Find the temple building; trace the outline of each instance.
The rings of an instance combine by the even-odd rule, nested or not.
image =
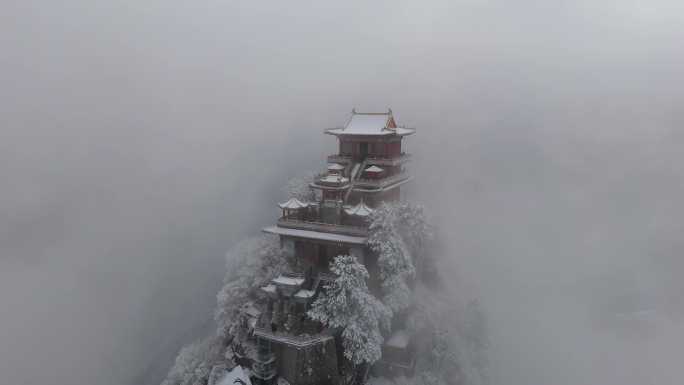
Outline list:
[[[285,253],[297,261],[297,271],[279,276],[260,289],[266,305],[254,318],[253,334],[256,340],[256,352],[251,371],[256,383],[275,384],[278,379],[293,385],[340,384],[339,371],[342,361],[342,351],[334,332],[307,318],[306,311],[326,284],[335,278],[329,271],[330,262],[338,255],[352,255],[366,265],[373,281],[376,270],[374,256],[367,247],[368,219],[380,202],[399,200],[401,186],[412,179],[404,167],[410,156],[403,151],[402,144],[405,137],[414,133],[414,129],[398,126],[391,110],[379,113],[363,113],[353,111],[344,126],[325,130],[326,134],[336,136],[338,143],[338,152],[327,157],[325,171],[315,177],[309,186],[317,193],[315,201],[305,202],[292,198],[278,205],[282,214],[274,226],[263,228],[264,232],[278,235]],[[404,340],[394,338],[405,345]]]

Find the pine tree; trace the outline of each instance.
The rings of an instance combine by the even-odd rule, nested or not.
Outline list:
[[[353,256],[342,255],[335,258],[329,269],[337,276],[334,281],[324,287],[325,291],[316,299],[308,313],[309,318],[320,322],[326,326],[335,329],[341,329],[345,357],[356,365],[364,363],[372,364],[381,357],[381,348],[383,341],[381,329],[388,329],[391,313],[384,305],[369,292],[366,282],[369,276],[365,266],[357,261]]]
[[[424,250],[425,242],[432,237],[432,232],[431,227],[428,223],[422,206],[403,202],[398,203],[394,203],[396,215],[396,221],[399,234],[402,238],[412,254],[416,256],[420,255]]]
[[[182,348],[162,385],[190,385],[206,383],[208,379],[213,365],[221,361],[222,344],[220,338],[214,337],[210,337],[190,344]]]
[[[236,315],[239,308],[262,286],[286,269],[288,262],[281,251],[277,237],[266,235],[250,238],[239,243],[227,253],[227,273],[224,281],[224,285],[217,295],[217,305],[215,316],[219,335],[227,336],[237,319]]]
[[[430,227],[425,217],[422,207],[406,203],[396,202],[394,203],[384,203],[373,212],[370,219],[368,245],[378,256],[378,265],[382,291],[383,295],[382,300],[393,312],[397,313],[409,307],[412,301],[412,293],[409,283],[416,278],[415,259],[423,254],[425,241],[431,237]]]
[[[407,308],[411,302],[411,290],[408,284],[415,276],[416,271],[413,263],[413,259],[407,247],[398,230],[398,211],[395,205],[383,204],[372,214],[369,229],[368,246],[378,254],[378,266],[383,296],[382,301],[395,313]]]

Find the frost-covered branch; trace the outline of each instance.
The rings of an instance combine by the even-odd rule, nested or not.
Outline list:
[[[223,348],[219,337],[210,337],[209,338],[193,343],[182,348],[177,357],[173,366],[170,370],[166,378],[161,385],[190,385],[206,383],[210,373],[212,366],[220,361],[222,357],[221,353]]]
[[[378,256],[378,263],[384,303],[395,313],[403,310],[409,307],[411,303],[411,290],[409,285],[416,275],[415,261],[423,249],[423,245],[430,235],[430,230],[424,215],[422,207],[403,203],[384,203],[372,213],[369,229],[368,245]]]
[[[307,314],[312,319],[320,322],[328,327],[335,329],[342,329],[342,337],[345,357],[355,364],[372,363],[378,360],[381,356],[381,348],[383,339],[380,328],[388,328],[391,315],[390,311],[377,299],[369,292],[366,282],[369,275],[364,265],[358,262],[353,256],[342,255],[335,258],[330,268],[337,277],[333,282],[325,286],[325,290],[316,300]]]
[[[237,319],[236,314],[238,309],[262,286],[286,269],[288,262],[281,251],[278,238],[270,235],[264,235],[257,237],[249,238],[239,243],[227,253],[226,258],[227,271],[223,287],[217,295],[217,307],[215,313],[215,319],[217,323],[217,331],[219,335],[226,336]]]
[[[316,173],[312,171],[310,171],[301,175],[290,178],[287,182],[283,189],[286,199],[295,198],[303,202],[310,202],[316,199],[314,190],[309,185],[313,180]]]

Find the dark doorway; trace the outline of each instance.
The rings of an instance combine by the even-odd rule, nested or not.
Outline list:
[[[318,245],[318,253],[317,266],[316,266],[319,272],[324,272],[328,270],[328,260],[326,246],[322,245]]]
[[[367,142],[363,142],[361,143],[360,144],[360,157],[361,159],[365,159],[367,157],[368,153],[368,144]]]

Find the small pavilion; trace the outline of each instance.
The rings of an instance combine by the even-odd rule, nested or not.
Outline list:
[[[291,218],[293,217],[298,218],[304,218],[305,210],[311,206],[311,204],[307,202],[302,202],[296,198],[292,197],[286,202],[277,205],[282,209],[282,218]]]

